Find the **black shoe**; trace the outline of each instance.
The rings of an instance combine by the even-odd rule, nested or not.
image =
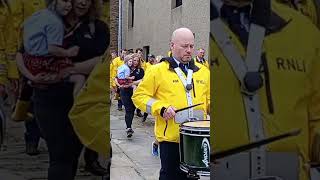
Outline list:
[[[31,155],[29,156],[34,156],[40,154],[39,150],[38,149],[38,145],[33,143],[26,143],[26,154]]]
[[[142,120],[142,122],[145,122],[147,117],[144,116]]]
[[[127,137],[130,138],[131,138],[134,132],[132,129],[133,128],[127,128],[126,133],[127,131]]]
[[[140,111],[138,112],[137,113],[138,118],[139,117],[143,117],[142,113]]]
[[[94,162],[85,165],[85,170],[96,176],[103,176],[108,174],[107,169],[106,169],[100,165],[101,164],[97,161],[92,161]]]

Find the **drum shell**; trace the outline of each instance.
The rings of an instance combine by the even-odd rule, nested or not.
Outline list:
[[[185,167],[187,169],[191,169],[195,171],[208,172],[210,172],[210,167],[209,169],[210,163],[210,128],[208,127],[196,127],[184,126],[182,123],[180,131],[180,159],[181,165]]]

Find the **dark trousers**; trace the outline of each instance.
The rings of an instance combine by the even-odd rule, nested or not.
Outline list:
[[[34,88],[34,95],[33,99],[34,103],[34,112],[42,134],[46,142],[49,154],[49,159],[48,180],[73,180],[76,174],[78,164],[78,160],[83,146],[76,135],[71,124],[68,114],[73,104],[73,84],[65,82],[53,85],[45,89]]]
[[[35,144],[38,145],[41,135],[40,130],[38,126],[37,122],[35,118],[34,118],[31,120],[25,121],[25,131],[24,136],[26,144],[27,143]]]
[[[117,88],[117,92],[120,96],[120,100],[118,100],[118,109],[121,109],[123,105],[121,98],[120,92],[120,88],[118,86]]]
[[[121,88],[120,91],[120,95],[122,102],[125,107],[125,120],[127,128],[131,128],[132,123],[134,115],[135,109],[135,107],[133,103],[131,98],[133,94],[133,89],[131,88]]]
[[[185,174],[182,170],[181,172],[179,165],[180,165],[179,149],[179,145],[178,143],[168,142],[161,142],[159,143],[160,147],[160,156],[161,164],[160,175],[159,180],[186,180],[188,179],[186,173]]]
[[[98,155],[99,157],[98,153],[88,148],[85,148],[84,157],[85,162],[88,166],[89,165],[98,160]]]
[[[31,99],[31,97],[33,93],[33,89],[28,83],[28,79],[24,77],[22,79],[21,89],[20,90],[18,99],[24,101],[30,101]]]
[[[29,121],[25,121],[25,133],[24,135],[26,144],[27,143],[38,144],[41,136],[40,130],[37,123],[35,118],[33,118],[33,119]],[[31,101],[31,97],[33,93],[33,88],[26,82],[29,81],[25,78],[23,78],[22,81],[22,85],[19,96],[19,100],[26,101]],[[33,113],[33,108],[31,105],[29,111]]]

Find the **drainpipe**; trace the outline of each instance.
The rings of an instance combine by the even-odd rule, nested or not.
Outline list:
[[[124,0],[119,0],[119,6],[118,10],[119,8],[119,12],[118,27],[118,52],[119,50],[119,53],[122,48],[122,18],[123,20],[122,15],[122,1]]]

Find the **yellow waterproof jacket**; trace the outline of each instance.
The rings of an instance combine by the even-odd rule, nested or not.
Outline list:
[[[147,70],[153,65],[149,62],[148,61],[145,65],[145,69],[144,70],[146,74]]]
[[[22,33],[21,35],[22,29],[22,24],[26,18],[32,15],[33,13],[46,7],[45,0],[11,0],[7,2],[9,2],[10,12],[11,10],[10,17],[11,21],[8,23],[8,27],[6,30],[7,43],[6,48],[6,55],[8,67],[8,78],[17,79],[19,78],[19,75],[15,60],[15,55],[18,49],[22,43]]]
[[[120,59],[122,58],[118,57],[113,60],[112,61],[111,66],[113,67],[109,68],[112,70],[112,74],[111,74],[114,79],[117,75],[117,72],[118,68],[124,64],[124,61]]]
[[[209,68],[209,64],[208,60],[204,60],[206,61],[203,63],[202,63],[197,60],[197,57],[192,58],[198,63],[201,64],[206,67]]]
[[[8,6],[1,3],[0,10],[0,83],[1,85],[5,85],[7,82],[7,64],[5,52],[7,39],[6,34],[6,33],[8,26],[9,14],[9,10]]]
[[[146,61],[142,59],[141,62],[141,68],[145,70],[143,71],[146,71],[146,66],[147,62]]]
[[[114,70],[113,62],[111,61],[109,69],[109,74],[110,84],[110,88],[112,88],[116,86],[115,82],[114,81],[114,72],[113,68]]]
[[[266,150],[274,152],[295,152],[299,153],[301,162],[300,180],[308,180],[308,170],[306,166],[302,166],[302,163],[306,163],[310,161],[310,150],[312,138],[318,133],[320,133],[320,75],[320,36],[318,29],[307,19],[296,11],[276,3],[272,3],[272,10],[282,18],[270,27],[271,33],[268,33],[264,40],[263,51],[265,54],[265,64],[261,69],[264,82],[264,86],[259,90],[260,106],[266,137],[277,135],[293,129],[297,129],[301,128],[302,132],[299,136],[290,138],[268,145]],[[222,52],[218,47],[215,41],[211,38],[210,47],[210,58],[213,63],[211,77],[214,84],[211,94],[214,103],[214,107],[211,112],[214,120],[211,126],[211,144],[213,151],[219,151],[228,149],[243,144],[249,143],[248,130],[248,123],[246,118],[245,109],[241,95],[239,82],[231,67]],[[243,57],[245,50],[236,36],[229,31],[229,35]]]
[[[175,64],[174,60],[171,58],[167,60],[150,67],[142,80],[133,94],[132,99],[135,106],[145,112],[151,113],[156,119],[154,128],[156,139],[160,142],[164,141],[173,142],[179,142],[179,124],[175,123],[174,118],[166,121],[160,115],[161,110],[170,106],[170,105],[178,109],[188,106],[187,101],[185,88],[178,76],[172,68]],[[192,66],[194,71],[193,76],[194,87],[192,91],[192,100],[193,104],[204,103],[204,105],[193,108],[196,109],[203,110],[204,114],[207,114],[207,109],[210,103],[210,74],[207,68],[200,68],[194,65],[194,61]]]
[[[291,8],[292,8],[299,11],[304,15],[308,17],[319,29],[320,27],[320,9],[319,5],[317,5],[316,0],[303,0],[299,1],[295,8],[290,0],[277,0],[277,1],[290,7]]]
[[[109,98],[110,90],[108,84],[109,74],[108,72],[109,60],[98,63],[90,74],[88,78],[84,87],[76,98],[73,106],[69,114],[70,119],[76,133],[83,144],[89,148],[108,157],[110,156],[110,109]]]

